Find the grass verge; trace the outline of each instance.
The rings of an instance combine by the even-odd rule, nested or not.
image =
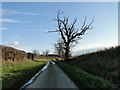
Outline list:
[[[88,53],[72,58],[65,63],[71,64],[71,65],[81,69],[87,72],[93,74],[91,75],[97,76],[103,78],[103,79],[108,81],[113,84],[114,84],[120,88],[120,80],[118,78],[120,77],[119,72],[120,74],[120,46],[116,46],[118,47],[113,47],[108,49],[96,51],[97,52]]]
[[[10,62],[7,66],[3,66],[2,69],[2,87],[5,88],[18,88],[18,89],[32,78],[45,64],[47,62],[43,61],[45,62],[41,61],[43,62],[38,62],[30,60],[29,61],[27,60],[16,64],[10,64]]]
[[[59,68],[62,68],[67,75],[74,81],[79,88],[115,88],[117,87],[104,80],[103,79],[96,76],[94,76],[77,68],[72,66],[72,65],[62,62],[58,61],[55,63],[59,64],[57,65],[61,67]]]

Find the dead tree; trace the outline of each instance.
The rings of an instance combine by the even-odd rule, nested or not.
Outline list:
[[[64,59],[64,55],[65,51],[64,48],[64,44],[62,40],[60,38],[57,42],[57,43],[54,44],[55,53],[60,56],[61,59]]]
[[[65,60],[68,60],[69,59],[70,51],[71,46],[72,46],[76,43],[78,42],[79,39],[80,41],[82,34],[83,36],[88,29],[92,29],[94,27],[91,27],[92,24],[94,20],[94,16],[91,22],[87,25],[86,24],[86,16],[85,18],[82,26],[81,29],[76,29],[75,25],[77,21],[77,19],[76,17],[72,24],[68,25],[69,19],[69,17],[65,17],[63,14],[63,13],[59,13],[61,12],[59,10],[56,18],[55,21],[57,21],[57,29],[54,31],[48,31],[51,32],[59,32],[62,39],[64,43],[65,47]],[[60,15],[62,14],[63,16],[63,18],[60,18]]]
[[[45,57],[48,58],[49,52],[49,50],[45,50],[44,52],[43,50],[43,55],[47,56]]]
[[[36,56],[39,56],[40,54],[38,50],[33,50],[33,54]]]

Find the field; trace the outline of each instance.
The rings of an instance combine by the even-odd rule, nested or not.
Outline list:
[[[31,60],[23,60],[22,62],[14,64],[10,63],[9,62],[6,66],[2,66],[2,87],[5,88],[19,88],[27,82],[41,69],[45,64],[47,60],[37,61],[33,60],[35,61]]]
[[[120,62],[120,54],[119,56],[120,51],[120,47],[114,47],[116,48],[112,48],[99,51],[95,52],[82,55],[81,55],[77,57],[75,57],[69,60],[67,63],[71,64],[73,66],[83,70],[87,72],[92,74],[92,75],[100,77],[104,79],[105,80],[109,81],[109,82],[118,86],[120,85],[118,78],[120,77],[120,70],[119,72],[120,66],[119,68]]]

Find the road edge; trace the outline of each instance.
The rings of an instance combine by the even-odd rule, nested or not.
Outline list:
[[[26,83],[18,90],[23,90],[26,86],[34,82],[34,80],[38,77],[41,72],[47,69],[49,64],[50,64],[50,61],[54,64],[56,64],[51,60],[47,61],[46,65],[34,76]]]

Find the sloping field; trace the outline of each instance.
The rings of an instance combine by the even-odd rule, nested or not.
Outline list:
[[[120,62],[120,47],[117,47],[113,48],[107,49],[103,51],[93,52],[95,53],[90,53],[76,57],[75,57],[68,61],[69,65],[70,63],[71,65],[84,70],[85,71],[91,73],[93,75],[101,77],[106,80],[110,82],[111,83],[115,84],[119,86],[120,84],[119,80],[120,76],[120,66],[119,68]]]

